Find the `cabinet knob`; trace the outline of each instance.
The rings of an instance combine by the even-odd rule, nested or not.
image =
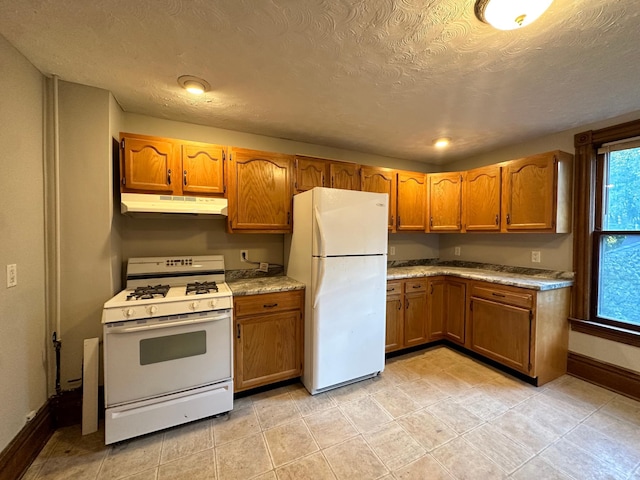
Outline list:
[[[168,185],[171,185],[171,169],[168,169],[167,174],[167,181]]]
[[[508,212],[506,216],[506,221],[507,225],[510,225],[510,215]]]
[[[497,213],[495,216],[495,225],[498,225],[499,223],[499,216]]]
[[[183,182],[186,187],[187,184],[187,170],[184,170],[183,175]]]
[[[402,308],[402,304],[401,300],[398,300],[398,308],[396,309],[401,310]]]
[[[409,301],[410,300],[406,299],[405,308],[408,309],[409,307]]]

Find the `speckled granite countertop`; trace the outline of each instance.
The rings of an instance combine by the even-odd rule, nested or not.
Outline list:
[[[387,280],[392,280],[443,275],[537,290],[549,290],[573,286],[573,272],[556,271],[469,262],[452,261],[448,262],[440,262],[436,259],[402,262],[389,262],[387,270]],[[283,269],[279,269],[274,276],[262,276],[255,278],[237,278],[255,273],[251,271],[231,271],[226,280],[234,296],[250,295],[304,289],[304,284],[281,274]]]
[[[573,286],[573,272],[560,272],[525,269],[521,272],[503,271],[492,268],[481,268],[441,265],[422,265],[416,266],[389,267],[387,271],[387,279],[390,280],[442,275],[452,276],[467,279],[538,290],[549,290]]]
[[[257,278],[245,278],[227,279],[226,282],[232,291],[234,296],[252,295],[261,294],[303,289],[306,288],[304,284],[288,277],[284,276],[266,276]]]

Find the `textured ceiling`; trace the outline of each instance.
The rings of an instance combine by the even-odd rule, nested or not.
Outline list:
[[[517,31],[500,32],[478,21],[473,14],[474,0],[102,0],[0,0],[0,33],[46,75],[57,74],[63,80],[109,89],[125,111],[158,117],[433,163],[444,162],[640,109],[640,37],[638,0],[557,0],[536,23]],[[212,85],[212,91],[194,99],[178,86],[176,78],[184,73],[202,77]],[[455,143],[446,153],[437,152],[430,144],[438,136],[451,136]]]

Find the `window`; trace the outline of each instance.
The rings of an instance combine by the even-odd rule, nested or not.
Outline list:
[[[634,139],[602,145],[598,151],[596,175],[596,188],[595,229],[593,237],[593,259],[594,291],[592,297],[591,318],[608,324],[640,331],[640,310],[637,306],[637,297],[640,292],[640,140]]]
[[[573,287],[570,319],[572,330],[635,346],[640,348],[640,309],[634,305],[635,299],[640,293],[640,119],[600,129],[585,131],[575,135],[573,250],[575,278]]]

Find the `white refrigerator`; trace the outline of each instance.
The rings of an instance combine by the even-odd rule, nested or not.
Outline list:
[[[388,194],[324,188],[319,187],[295,196],[293,210],[293,233],[288,239],[287,275],[305,284],[304,360],[302,381],[308,391],[314,394],[377,375],[384,369],[385,357],[386,272],[388,235]]]

